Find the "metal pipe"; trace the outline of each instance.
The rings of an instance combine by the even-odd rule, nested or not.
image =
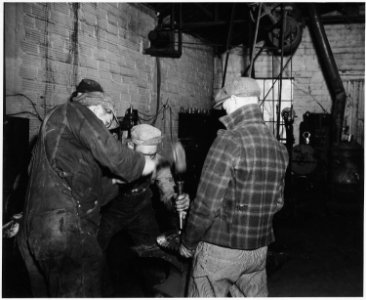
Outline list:
[[[187,30],[191,29],[191,30],[199,28],[210,27],[218,26],[222,26],[227,24],[227,21],[210,21],[206,22],[186,22],[182,24],[182,28],[183,30]],[[238,25],[251,22],[248,20],[234,20],[231,22],[235,25],[240,24]]]
[[[259,56],[263,51],[265,47],[264,48],[264,44],[262,47],[259,47],[259,51],[256,54],[253,60],[253,64]],[[250,67],[250,66],[251,65],[247,66],[243,73],[244,74],[242,75],[247,77],[249,75],[251,77],[249,73],[248,72],[248,71]],[[243,51],[244,53],[244,48]]]
[[[235,10],[235,3],[233,3],[231,12],[229,28],[227,40],[226,45],[226,52],[227,50],[226,57],[224,71],[222,85],[222,87],[224,87],[226,78],[227,67],[228,63],[229,54],[229,48],[231,41],[232,31],[234,14]]]
[[[314,4],[309,4],[307,5],[309,16],[309,25],[311,33],[313,37],[315,47],[319,57],[319,61],[323,70],[325,79],[327,83],[333,103],[332,108],[332,120],[331,139],[336,144],[340,143],[343,123],[344,111],[345,111],[346,93],[342,81],[340,77],[336,63],[334,59],[333,54],[317,9]]]
[[[183,7],[181,2],[179,5],[178,26],[178,53],[179,57],[181,56],[182,52],[182,28],[181,28],[183,17]]]
[[[254,38],[251,50],[251,58],[248,75],[250,76],[248,77],[252,77],[252,70],[254,49],[257,41],[258,30],[259,28],[259,24],[261,16],[262,7],[262,3],[259,4],[258,12],[258,16],[257,16],[255,32]]]
[[[222,26],[227,24],[227,21],[206,21],[202,22],[186,22],[182,23],[182,30],[192,30],[200,28],[213,27]],[[343,22],[344,23],[364,23],[365,20],[364,17],[358,17],[347,18],[338,18],[334,20],[329,17],[330,18],[324,18],[324,16],[321,20],[323,24],[338,24]],[[233,24],[236,25],[241,25],[246,23],[250,23],[250,19],[243,19],[239,20],[233,20]]]
[[[194,3],[194,5],[196,5],[204,14],[210,18],[214,18],[213,14],[201,4],[199,3]]]
[[[361,23],[365,24],[365,17],[363,16],[355,15],[352,15],[348,16],[331,16],[321,17],[321,21],[323,25],[334,24],[342,24]]]
[[[281,71],[279,75],[279,93],[278,98],[277,117],[277,121],[276,134],[277,140],[280,140],[280,131],[281,115],[281,111],[282,91],[282,78],[283,70],[282,72],[283,64],[283,59],[284,39],[285,31],[287,10],[285,10],[283,4],[281,6],[282,17],[281,38],[281,60],[280,58]]]

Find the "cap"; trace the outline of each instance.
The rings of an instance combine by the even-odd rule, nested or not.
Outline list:
[[[223,102],[229,98],[234,95],[240,97],[254,97],[252,96],[260,97],[260,89],[255,79],[247,77],[240,77],[233,81],[227,84],[222,88],[218,91],[214,98],[214,107],[216,108],[220,106]]]
[[[139,145],[158,145],[161,141],[161,131],[157,128],[148,124],[141,124],[134,126],[131,130],[131,139],[134,144]]]
[[[100,84],[94,80],[86,78],[81,80],[76,89],[76,92],[82,93],[89,92],[104,92],[104,91]]]
[[[106,95],[102,92],[86,92],[82,94],[73,98],[73,102],[77,102],[81,104],[86,106],[97,105],[101,105],[107,110],[111,111],[113,115],[114,119],[113,117],[112,123],[108,129],[110,130],[115,128],[119,126],[119,124],[116,116],[116,112],[113,101],[110,97]]]

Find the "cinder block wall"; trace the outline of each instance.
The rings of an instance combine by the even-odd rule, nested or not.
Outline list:
[[[54,106],[65,102],[82,78],[91,78],[100,82],[106,92],[111,95],[116,105],[118,116],[124,116],[125,112],[131,105],[147,118],[155,114],[157,102],[157,63],[156,58],[143,54],[143,49],[148,47],[147,34],[156,26],[156,19],[153,11],[138,3],[4,3],[5,29],[5,84],[6,92],[5,105],[7,114],[26,117],[31,120],[30,139],[37,134],[41,122],[36,115],[36,110],[41,118]],[[160,58],[161,71],[160,112],[156,124],[161,130],[169,133],[172,125],[173,136],[177,134],[177,119],[180,108],[198,107],[206,109],[210,107],[213,84],[213,51],[209,46],[183,47],[182,57],[178,59]],[[183,35],[183,42],[201,43],[191,36]]]
[[[294,107],[297,117],[294,124],[295,143],[299,143],[299,125],[303,120],[303,114],[308,111],[314,113],[331,112],[332,100],[322,71],[319,62],[308,27],[305,27],[303,33],[301,42],[293,57],[292,66],[290,62],[283,73],[283,77],[294,77]],[[365,70],[365,28],[364,24],[351,24],[343,25],[333,24],[324,26],[339,72],[345,88],[347,90],[348,83],[353,80],[364,80]],[[260,77],[269,78],[278,76],[280,68],[280,57],[274,56],[269,51],[264,51],[255,62],[255,73],[256,77]],[[240,76],[243,66],[242,52],[240,48],[234,48],[230,53],[226,77],[226,81],[231,79],[236,76]],[[223,59],[215,61],[215,67],[216,73],[214,90],[221,85],[225,55],[221,58]],[[289,57],[284,57],[284,64],[286,63]]]

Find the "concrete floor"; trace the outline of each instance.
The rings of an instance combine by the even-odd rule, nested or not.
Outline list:
[[[314,189],[294,195],[288,207],[279,213],[275,220],[275,225],[277,241],[269,247],[271,251],[268,260],[268,275],[269,297],[363,297],[363,199],[355,203],[353,195],[345,195],[336,203],[325,204],[326,194]],[[119,248],[118,238],[108,255],[114,265],[114,277],[116,285],[115,297],[184,297],[187,273],[181,273],[158,260],[140,260],[130,254],[123,255]],[[27,275],[13,240],[3,240],[3,274],[2,297],[31,297]],[[165,271],[171,269],[167,280],[163,283],[158,283],[165,275]],[[141,268],[150,265],[150,272],[140,273]],[[189,261],[185,261],[186,269],[188,269]]]
[[[281,267],[270,274],[269,279],[269,286],[270,296],[277,297],[349,297],[363,296],[363,252],[362,215],[335,215],[327,216],[320,214],[318,215],[305,215],[293,220],[292,224],[281,229],[278,233],[278,240],[282,243],[283,251],[286,255]]]
[[[363,297],[363,215],[362,210],[358,212],[333,211],[326,214],[322,212],[299,210],[296,217],[282,215],[282,219],[277,219],[277,241],[270,246],[270,252],[267,265],[269,297]],[[171,297],[184,297],[184,291],[185,275],[180,277],[174,272],[167,282],[161,285],[161,290]]]

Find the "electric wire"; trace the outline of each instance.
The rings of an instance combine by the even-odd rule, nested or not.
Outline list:
[[[39,113],[36,106],[35,102],[30,98],[24,94],[20,93],[15,93],[17,94],[9,94],[5,96],[8,97],[14,97],[21,96],[23,97],[30,102],[35,112],[35,113],[25,111],[23,112],[19,112],[11,114],[7,114],[10,115],[17,115],[23,113],[28,113],[35,116],[36,116],[42,123],[43,119]]]
[[[157,76],[157,94],[156,103],[157,101],[156,108],[156,113],[154,118],[152,121],[152,125],[155,125],[158,115],[158,113],[160,109],[160,101],[161,77],[161,67],[160,60],[157,56],[156,58],[156,62]]]
[[[7,116],[13,116],[27,114],[37,117],[42,123],[42,120],[38,118],[38,115],[34,113],[27,111],[19,111],[21,112],[13,113],[8,113]]]
[[[328,114],[328,112],[314,96],[312,95],[310,90],[306,92],[306,90],[302,88],[294,81],[294,84],[298,90],[299,90],[311,97],[315,103],[316,103],[320,106],[324,113]],[[310,89],[310,86],[309,88]]]
[[[169,106],[169,110],[170,126],[170,132],[171,140],[173,140],[173,121],[172,116],[173,114],[171,106]]]
[[[162,117],[162,128],[163,136],[166,136],[166,129],[167,113],[168,111],[169,119],[169,129],[170,141],[173,141],[173,120],[172,118],[173,114],[172,109],[169,103],[169,98],[168,98],[165,103],[162,107],[163,108]]]
[[[143,121],[148,123],[152,121],[153,120],[161,114],[163,110],[163,108],[160,108],[160,109],[157,114],[158,115],[146,115],[143,113],[139,111],[139,115],[145,115],[145,117],[143,117],[139,116],[139,119]]]

